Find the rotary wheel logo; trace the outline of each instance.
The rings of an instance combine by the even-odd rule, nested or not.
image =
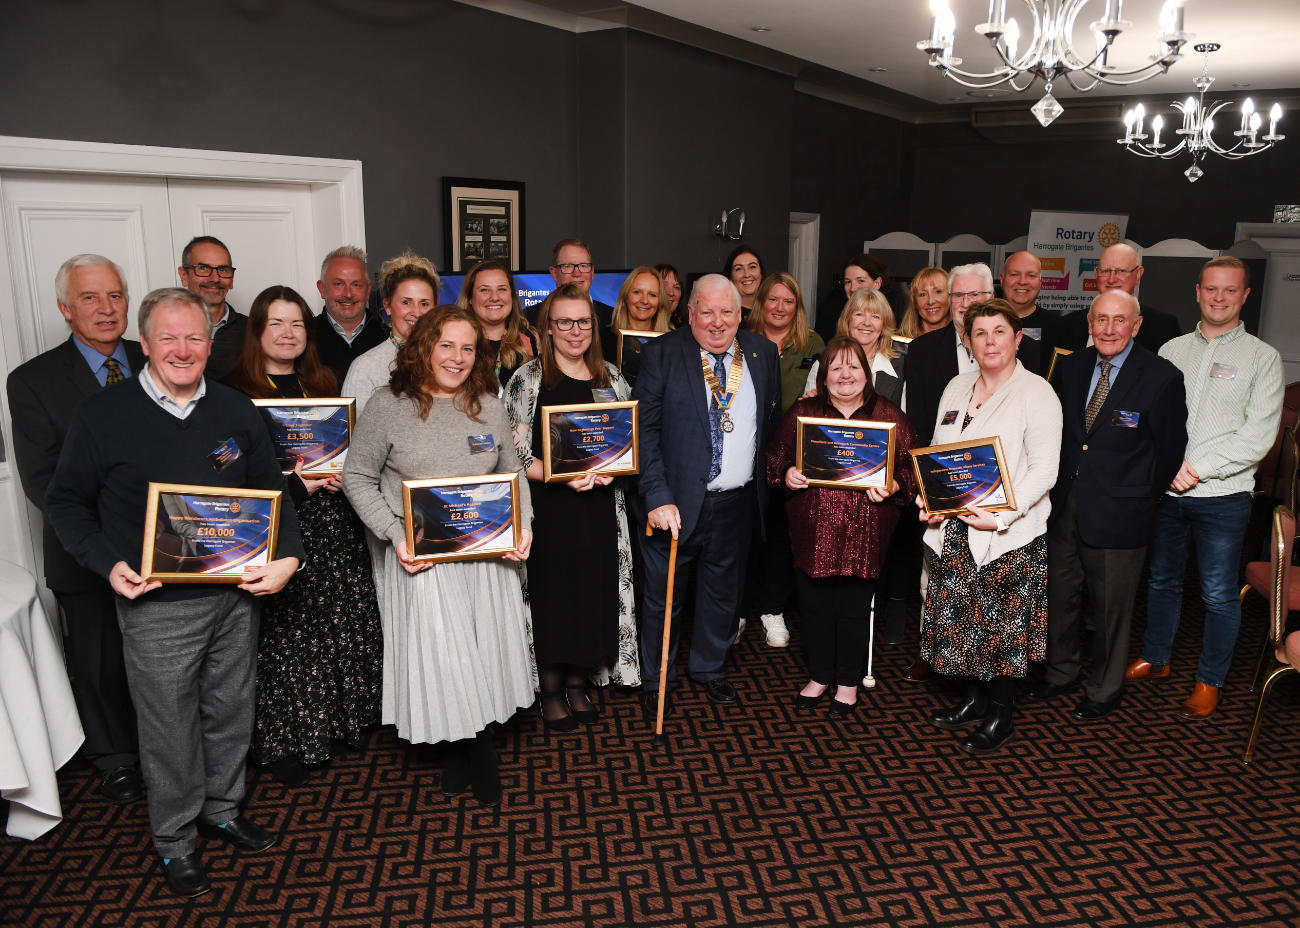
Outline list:
[[[863,433],[860,431],[856,431],[855,434],[855,439],[859,440],[863,438]]]
[[[1097,240],[1100,245],[1107,248],[1119,243],[1121,239],[1119,229],[1116,224],[1108,222],[1102,225],[1097,232]]]
[[[232,501],[229,507],[229,511],[234,514],[238,514],[241,510],[241,504],[237,501]]]
[[[602,415],[601,419],[602,423],[607,423],[609,420],[609,416],[606,412],[606,414],[602,414]]]
[[[966,461],[972,460],[972,454],[969,452],[965,452],[962,458]]]

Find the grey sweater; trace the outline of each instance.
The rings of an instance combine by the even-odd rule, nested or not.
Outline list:
[[[394,397],[390,389],[377,390],[358,419],[344,465],[343,488],[356,513],[374,534],[395,544],[404,540],[402,480],[520,472],[520,519],[523,526],[531,526],[532,512],[527,480],[514,450],[504,405],[494,396],[483,394],[479,423],[471,419],[448,399],[435,399],[426,420],[420,420],[415,404],[407,397]],[[472,451],[471,436],[486,442],[490,435],[491,450]]]

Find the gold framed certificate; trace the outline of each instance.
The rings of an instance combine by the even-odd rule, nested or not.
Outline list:
[[[545,482],[557,482],[594,473],[615,476],[639,473],[639,401],[615,402],[548,406],[542,407],[543,451],[544,478]]]
[[[806,477],[810,485],[863,490],[875,488],[888,489],[892,484],[894,468],[895,423],[798,416],[796,422],[796,469]]]
[[[149,483],[140,574],[146,582],[183,583],[241,583],[245,568],[262,566],[274,560],[282,491],[156,483]]]
[[[1052,381],[1059,360],[1064,357],[1071,355],[1074,350],[1054,347],[1049,363],[1045,378],[1048,382]]]
[[[349,397],[332,398],[284,399],[253,399],[269,430],[276,458],[283,472],[291,473],[298,458],[302,458],[304,476],[323,477],[341,474],[355,420],[356,399]]]
[[[447,561],[497,557],[515,551],[519,538],[519,473],[460,477],[403,480],[404,519],[407,550],[416,561]]]
[[[616,363],[630,383],[634,383],[639,372],[642,351],[649,341],[664,334],[663,332],[652,332],[624,329],[617,329],[616,334],[617,342]]]
[[[920,448],[911,450],[911,459],[926,508],[933,515],[953,515],[968,512],[972,505],[987,510],[1014,510],[1016,505],[999,438],[985,438]]]

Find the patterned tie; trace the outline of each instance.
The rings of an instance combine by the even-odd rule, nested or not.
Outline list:
[[[116,359],[110,357],[105,360],[104,365],[107,369],[106,382],[106,386],[122,382],[125,378],[120,365]]]
[[[1109,375],[1112,364],[1106,360],[1100,360],[1101,373],[1091,398],[1085,410],[1085,431],[1091,431],[1097,415],[1106,399],[1110,388]]]
[[[708,479],[710,483],[717,478],[721,471],[724,435],[722,428],[722,410],[715,395],[710,400],[709,414],[712,449],[711,465]],[[714,375],[720,385],[726,385],[727,371],[725,364],[726,354],[721,354],[712,354],[714,361],[713,369]]]

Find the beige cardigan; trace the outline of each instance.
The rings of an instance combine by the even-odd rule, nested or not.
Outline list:
[[[1003,533],[969,529],[969,545],[975,563],[982,567],[1006,553],[1023,546],[1046,532],[1050,503],[1049,493],[1057,478],[1062,434],[1062,410],[1056,394],[1043,378],[1029,371],[1018,360],[1011,378],[979,409],[964,432],[961,427],[979,371],[960,374],[950,381],[941,398],[932,443],[938,445],[979,438],[1000,437],[1005,463],[1011,475],[1011,485],[1018,510],[1000,513],[1009,530]],[[938,554],[942,549],[942,523],[925,530],[925,543]],[[943,425],[945,412],[956,411],[955,421]]]

